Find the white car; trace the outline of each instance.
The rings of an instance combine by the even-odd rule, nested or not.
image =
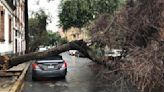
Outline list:
[[[114,57],[120,57],[121,55],[122,50],[118,49],[112,49],[112,50],[105,52],[105,56]]]
[[[43,47],[41,48],[39,48],[38,52],[42,52],[48,50],[47,48]]]
[[[69,50],[69,54],[75,56],[77,56],[79,53],[79,51],[77,50]]]

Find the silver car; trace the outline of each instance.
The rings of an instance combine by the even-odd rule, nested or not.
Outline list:
[[[65,77],[67,73],[67,64],[65,60],[63,60],[62,56],[58,55],[54,56],[52,56],[43,58],[39,60],[36,60],[32,65],[32,80],[36,80],[44,78],[60,77],[65,78]]]
[[[86,56],[79,51],[77,50],[69,50],[69,55],[74,56],[80,57],[84,57]]]

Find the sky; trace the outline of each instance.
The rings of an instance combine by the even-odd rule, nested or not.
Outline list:
[[[28,5],[29,11],[29,16],[30,18],[31,14],[33,10],[34,12],[39,10],[41,8],[45,10],[46,14],[48,14],[51,18],[51,24],[50,22],[47,26],[47,30],[52,30],[54,32],[58,31],[59,29],[57,25],[58,25],[59,17],[58,19],[58,14],[59,10],[58,7],[60,3],[61,0],[54,0],[48,3],[47,1],[49,0],[28,0],[28,3],[29,7]]]

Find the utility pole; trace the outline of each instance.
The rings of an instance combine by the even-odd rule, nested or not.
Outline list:
[[[25,34],[26,48],[25,53],[28,53],[29,51],[28,47],[29,49],[29,36],[28,23],[28,0],[25,0],[25,7],[24,5],[25,9],[24,13],[25,21]]]

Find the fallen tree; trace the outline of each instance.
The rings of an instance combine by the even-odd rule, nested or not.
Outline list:
[[[92,49],[89,48],[83,40],[75,40],[77,41],[73,41],[62,45],[48,50],[47,51],[39,52],[33,52],[26,54],[18,56],[8,57],[10,56],[0,56],[0,70],[5,70],[12,67],[22,63],[27,62],[31,60],[34,60],[43,58],[47,56],[51,56],[56,55],[69,50],[74,49],[78,50],[82,53],[87,57],[95,62],[106,66],[109,67],[110,65],[103,61],[106,61],[103,59],[105,59],[104,57],[100,58],[96,57],[95,53],[93,53]]]
[[[130,2],[127,6],[127,8],[123,11],[121,17],[117,20],[121,21],[119,23],[124,30],[127,35],[126,38],[126,45],[125,47],[129,49],[129,54],[128,56],[120,66],[121,70],[121,72],[126,78],[132,84],[141,92],[163,92],[163,86],[164,80],[163,76],[164,72],[164,43],[163,44],[164,39],[161,34],[162,33],[164,32],[163,28],[164,22],[163,18],[164,18],[163,14],[164,10],[164,2],[161,0],[128,0],[133,2],[134,3]]]
[[[119,43],[119,41],[120,37],[124,39],[120,41],[123,49],[124,48],[127,50],[128,54],[125,59],[120,60],[115,62],[115,61],[111,62],[107,59],[102,62],[100,62],[110,67],[110,72],[109,70],[106,74],[105,78],[109,79],[114,80],[115,83],[119,83],[122,88],[127,87],[127,84],[133,84],[138,91],[141,92],[164,92],[164,76],[163,78],[164,70],[164,34],[164,0],[127,0],[127,2],[126,6],[116,13],[114,22],[109,20],[109,24],[108,22],[104,23],[110,26],[99,25],[105,22],[104,20],[106,20],[107,22],[106,16],[102,15],[102,18],[98,19],[95,24],[91,30],[92,37],[93,41],[99,45],[100,46],[105,44],[106,45],[111,48],[118,48],[120,44],[118,46],[114,46]],[[124,79],[123,85],[121,85],[122,80],[119,79]],[[102,27],[104,28],[98,31],[98,28],[100,28]],[[115,75],[116,70],[117,71],[117,75]],[[107,31],[105,30],[104,29],[109,29]],[[113,78],[113,74],[114,76],[116,78]]]
[[[86,44],[83,40],[75,40],[77,41],[73,41],[63,45],[59,46],[43,52],[32,52],[28,54],[23,54],[25,55],[11,57],[11,58],[7,56],[1,56],[0,59],[0,69],[3,70],[4,70],[17,65],[22,63],[27,62],[31,60],[39,59],[44,57],[49,56],[56,55],[69,50],[71,49],[75,49],[78,50],[83,53],[86,57],[91,58],[89,54],[87,53],[87,49],[89,49]]]

